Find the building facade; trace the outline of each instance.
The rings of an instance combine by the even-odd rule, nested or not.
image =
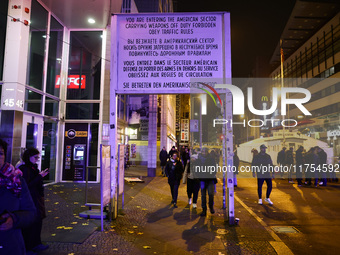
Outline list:
[[[340,156],[340,56],[340,22],[339,3],[335,1],[297,1],[291,15],[281,36],[281,45],[279,42],[271,61],[272,66],[275,67],[270,76],[275,83],[280,85],[283,76],[284,87],[300,87],[308,89],[311,93],[311,99],[304,105],[310,112],[312,116],[304,116],[298,108],[294,106],[289,108],[289,118],[298,120],[298,125],[296,128],[299,132],[328,143],[328,145],[334,149],[334,156]],[[282,67],[284,72],[282,76],[280,63],[280,48],[282,48],[284,60]],[[291,98],[298,98],[298,95],[291,95]]]
[[[137,12],[142,8],[140,1],[122,0],[81,1],[73,0],[56,1],[46,0],[5,0],[0,2],[0,25],[0,82],[1,88],[0,135],[9,145],[7,160],[14,164],[18,161],[23,150],[29,147],[36,147],[41,152],[40,169],[50,168],[50,173],[44,182],[77,181],[84,181],[86,166],[99,166],[99,145],[109,143],[110,67],[110,22],[112,13]],[[128,127],[131,97],[127,95],[118,95],[117,112],[118,122],[117,143],[129,144],[131,132]],[[172,1],[142,1],[149,4],[146,11],[161,12],[172,11]],[[162,96],[162,106],[163,112],[171,112],[171,96]],[[94,168],[89,170],[89,180],[97,182],[99,178],[98,170]],[[166,129],[174,129],[166,125]]]

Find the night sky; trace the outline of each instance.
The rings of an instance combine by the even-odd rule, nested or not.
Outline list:
[[[295,4],[295,0],[229,0],[177,0],[177,7],[175,11],[180,12],[198,12],[221,11],[226,11],[231,13],[231,31],[232,71],[233,77],[249,77],[255,64],[256,55],[266,59],[268,64],[273,53],[280,39],[281,34]]]

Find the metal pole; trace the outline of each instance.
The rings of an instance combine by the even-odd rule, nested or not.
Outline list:
[[[226,127],[224,124],[222,127],[223,138],[222,143],[222,154],[223,166],[226,166],[226,146],[225,142],[226,134]],[[223,173],[223,209],[226,209],[226,174],[224,170]],[[223,106],[222,104],[221,109],[223,118],[226,119],[226,113],[224,108],[223,110]]]
[[[283,63],[284,62],[283,55],[282,43],[282,39],[280,39],[280,57],[281,67],[280,65],[281,73],[281,89],[284,88],[284,80]],[[283,145],[284,147],[286,142],[285,135],[285,126],[283,126]],[[282,120],[284,120],[284,116],[282,114]],[[282,97],[281,95],[281,99],[282,101]],[[281,92],[282,94],[282,89]],[[281,110],[282,112],[282,109]]]
[[[200,148],[202,151],[202,102],[201,100],[200,107],[200,132],[199,130],[200,136]]]

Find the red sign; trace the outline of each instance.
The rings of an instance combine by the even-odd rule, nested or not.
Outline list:
[[[68,81],[67,88],[70,89],[79,89],[79,84],[80,82],[79,75],[69,75],[68,77]],[[86,85],[86,77],[87,76],[83,75],[81,77],[81,89],[85,89]],[[56,78],[55,84],[55,88],[60,88],[60,75],[57,75]]]

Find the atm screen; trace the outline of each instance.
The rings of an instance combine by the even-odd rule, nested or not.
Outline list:
[[[76,153],[76,157],[83,157],[84,155],[84,151],[82,150],[77,150]]]

